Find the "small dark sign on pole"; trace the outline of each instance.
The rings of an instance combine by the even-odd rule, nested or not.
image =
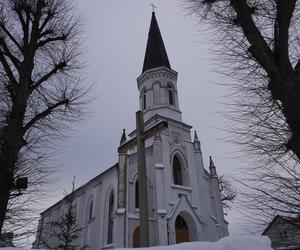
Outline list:
[[[21,177],[23,178],[18,178],[16,181],[15,185],[15,189],[20,190],[26,190],[28,187],[28,178],[26,177]]]

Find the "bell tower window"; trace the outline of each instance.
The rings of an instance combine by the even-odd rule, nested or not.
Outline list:
[[[174,105],[175,104],[174,101],[174,90],[171,84],[168,84],[168,91],[169,103],[170,105]]]
[[[143,110],[145,110],[147,106],[146,91],[147,90],[143,89],[142,94],[142,106]]]

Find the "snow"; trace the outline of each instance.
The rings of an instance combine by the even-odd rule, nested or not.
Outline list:
[[[254,250],[252,249],[259,250],[272,250],[271,245],[270,239],[265,236],[229,236],[223,238],[216,242],[197,242],[183,243],[175,245],[165,246],[161,246],[148,248],[148,250]],[[6,248],[0,248],[0,249],[11,250],[23,250],[20,248],[14,248],[8,247]],[[130,248],[117,249],[120,250],[130,250]],[[147,248],[141,248],[139,250],[144,250]]]
[[[254,250],[252,249],[259,250],[272,250],[271,246],[271,242],[269,238],[265,236],[229,236],[223,238],[216,242],[197,242],[183,243],[175,245],[167,246],[163,247],[161,246],[148,248],[148,250]],[[139,248],[139,250],[144,250],[147,248]],[[124,248],[119,250],[129,250]]]

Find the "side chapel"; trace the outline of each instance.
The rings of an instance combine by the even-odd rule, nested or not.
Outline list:
[[[171,68],[167,54],[154,11],[151,21],[142,73],[137,79],[140,108],[143,111],[145,130],[160,121],[168,121],[168,128],[146,141],[146,164],[148,193],[150,242],[151,246],[160,245],[169,245],[189,241],[216,241],[221,238],[228,235],[228,224],[224,218],[216,168],[211,158],[209,164],[209,172],[205,169],[203,161],[200,142],[195,131],[193,140],[191,134],[191,126],[183,122],[179,104],[177,86],[177,72]],[[139,246],[139,196],[137,172],[137,160],[136,147],[124,153],[120,153],[117,163],[74,191],[75,201],[74,207],[76,215],[76,223],[81,230],[78,245],[80,249],[104,249]],[[65,211],[64,198],[41,213],[34,247],[43,248],[42,238],[47,235],[50,229],[50,223],[59,220]],[[128,140],[124,130],[121,139],[120,145],[137,135],[135,130],[129,134]],[[50,242],[55,243],[54,237]]]

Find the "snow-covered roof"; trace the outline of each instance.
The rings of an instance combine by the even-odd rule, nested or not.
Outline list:
[[[118,167],[118,163],[117,163],[110,167],[106,170],[102,172],[98,175],[90,180],[86,183],[79,187],[73,191],[75,195],[81,190],[85,188],[87,186],[101,178],[107,173]],[[42,212],[41,211],[41,215],[45,214],[46,212],[50,210],[54,207],[56,206],[66,198],[63,198],[57,202]]]
[[[292,225],[298,230],[300,230],[300,219],[299,217],[295,218],[296,217],[290,217],[278,215],[276,215],[271,222],[263,232],[262,235],[265,235],[272,227],[276,221],[280,220],[284,223]]]

